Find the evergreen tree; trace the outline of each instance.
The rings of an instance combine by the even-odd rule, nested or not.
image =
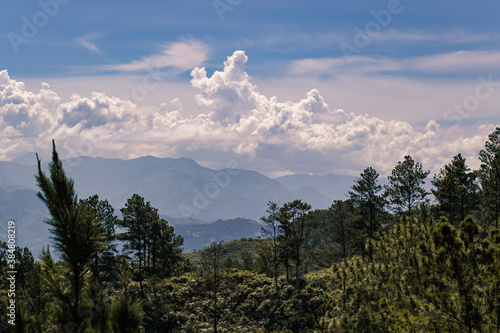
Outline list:
[[[401,214],[405,214],[410,218],[412,215],[412,211],[420,202],[424,201],[428,194],[422,186],[425,182],[424,180],[431,171],[423,171],[422,164],[418,162],[416,164],[411,156],[408,155],[404,157],[404,162],[398,162],[397,166],[393,169],[391,175],[388,177],[389,183],[386,187],[385,195],[389,198],[389,201],[397,212]]]
[[[274,255],[272,245],[264,242],[260,242],[257,247],[255,259],[255,264],[254,266],[256,271],[261,274],[264,274],[269,277],[274,276],[274,267],[273,263]],[[275,282],[275,287],[277,282],[277,277],[274,282]],[[278,247],[278,251],[280,250]],[[276,286],[274,289],[276,290]]]
[[[433,234],[433,242],[434,250],[426,253],[433,256],[428,258],[433,262],[433,273],[430,280],[432,284],[428,291],[427,297],[441,313],[443,319],[447,321],[458,330],[471,333],[484,331],[487,324],[486,315],[491,312],[490,298],[485,287],[486,268],[489,263],[487,259],[483,254],[486,243],[479,241],[480,227],[472,217],[468,216],[465,220],[461,222],[458,229],[453,226],[443,219],[435,228]]]
[[[150,268],[151,274],[157,275],[161,277],[171,277],[175,273],[180,271],[180,265],[183,260],[182,255],[182,250],[183,240],[182,236],[175,234],[172,226],[168,225],[168,222],[164,219],[155,220],[152,220],[151,233],[149,233],[151,258],[151,266]]]
[[[79,203],[72,179],[67,178],[53,141],[52,161],[49,165],[50,177],[46,176],[42,169],[40,160],[37,155],[38,165],[37,183],[40,190],[37,195],[46,204],[51,217],[46,221],[49,225],[53,240],[61,258],[60,264],[56,265],[47,251],[41,255],[44,266],[45,277],[48,282],[48,287],[56,303],[53,308],[55,323],[60,331],[84,332],[88,325],[89,320],[88,315],[89,306],[85,300],[86,286],[89,274],[91,261],[95,254],[103,248],[105,233],[98,220],[88,206]]]
[[[283,235],[283,241],[284,245],[287,249],[288,253],[295,264],[295,269],[296,287],[298,288],[300,284],[300,267],[302,260],[302,255],[301,251],[307,236],[307,229],[316,224],[312,222],[314,215],[311,211],[310,213],[311,206],[308,204],[300,200],[296,200],[284,204],[280,209],[279,213],[280,231]]]
[[[329,222],[326,231],[328,233],[328,237],[331,242],[337,244],[340,249],[340,253],[341,261],[344,261],[351,256],[355,239],[354,218],[353,209],[351,201],[347,201],[335,200],[329,208],[327,218]]]
[[[174,234],[174,228],[168,224],[166,220],[159,217],[158,210],[151,205],[150,202],[145,202],[144,198],[139,195],[135,194],[131,198],[127,200],[125,207],[121,209],[123,219],[118,221],[119,225],[125,228],[125,231],[119,234],[119,239],[126,241],[126,249],[132,250],[132,255],[135,257],[139,267],[139,281],[143,292],[143,281],[147,273],[150,275],[156,275],[160,277],[170,277],[178,270],[182,261],[182,253],[183,237]]]
[[[115,256],[117,252],[115,241],[116,240],[115,229],[118,219],[114,213],[114,209],[107,200],[100,200],[98,195],[94,195],[84,200],[80,200],[80,203],[88,205],[101,224],[105,232],[105,241],[106,245],[103,250],[96,253],[92,267],[93,273],[98,282],[105,281],[114,281],[114,273],[119,266],[119,262]]]
[[[142,327],[142,322],[145,315],[143,309],[142,302],[139,300],[132,297],[128,289],[130,282],[130,273],[126,261],[124,260],[121,276],[122,290],[123,292],[112,302],[111,309],[111,315],[113,331],[115,333],[130,333],[143,332]]]
[[[440,209],[448,215],[448,220],[452,223],[458,224],[459,221],[463,221],[467,215],[473,211],[478,206],[477,195],[478,187],[475,181],[476,177],[476,173],[471,171],[466,164],[465,158],[459,154],[454,157],[452,161],[441,169],[438,175],[434,175],[432,183],[436,188],[431,191],[439,203]]]
[[[381,192],[383,188],[378,182],[378,178],[379,174],[373,168],[369,167],[362,172],[359,178],[351,188],[353,191],[349,191],[350,199],[357,212],[360,217],[360,226],[363,231],[364,236],[364,240],[374,238],[378,229],[380,228],[381,222],[380,220],[386,203],[384,197],[378,192]],[[372,254],[371,252],[368,254],[371,259]]]
[[[136,258],[139,269],[139,281],[142,293],[143,291],[144,267],[147,263],[147,248],[149,244],[148,235],[153,220],[159,219],[157,210],[153,208],[149,202],[145,202],[144,198],[137,194],[134,194],[131,198],[127,200],[125,207],[121,209],[123,219],[118,221],[119,225],[125,228],[125,231],[119,235],[119,239],[126,241],[128,249],[132,250],[133,254]]]
[[[218,300],[225,273],[224,265],[225,253],[222,243],[213,242],[201,252],[202,264],[206,273],[204,275],[207,286],[211,293],[212,306],[213,332],[218,333],[218,326],[220,315],[222,311],[218,303]]]
[[[490,134],[485,144],[485,148],[479,152],[479,157],[481,164],[479,175],[481,186],[481,198],[482,204],[487,214],[487,218],[498,228],[499,226],[500,212],[500,127],[497,127],[495,131]]]
[[[355,233],[353,226],[354,222],[352,211],[352,203],[339,200],[335,200],[328,210],[328,214],[327,217],[330,222],[327,229],[330,240],[334,243],[339,245],[343,264],[346,265],[347,258],[350,257]],[[345,307],[347,295],[346,296],[347,276],[344,272],[342,275],[342,288],[343,292],[342,299],[343,307]]]
[[[262,228],[263,235],[267,235],[271,236],[273,253],[272,259],[273,265],[273,273],[275,285],[275,290],[278,291],[278,272],[279,258],[278,254],[279,246],[278,241],[279,231],[279,209],[276,203],[269,201],[267,210],[268,216],[260,217],[266,226]]]

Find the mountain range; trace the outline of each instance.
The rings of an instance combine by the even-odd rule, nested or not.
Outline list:
[[[119,210],[134,193],[141,195],[155,207],[173,225],[185,225],[204,224],[208,225],[214,221],[242,219],[237,221],[240,225],[254,221],[265,215],[268,201],[273,201],[279,204],[296,199],[300,199],[312,205],[313,209],[327,208],[334,199],[344,199],[355,178],[351,176],[328,175],[324,176],[314,176],[305,174],[285,176],[272,179],[255,171],[239,169],[214,170],[202,166],[192,159],[186,158],[160,158],[147,156],[130,160],[82,157],[62,161],[68,176],[74,179],[77,192],[80,198],[86,198],[97,193],[101,199],[107,199],[119,215]],[[34,176],[37,171],[35,154],[31,153],[12,161],[0,162],[0,217],[4,222],[13,217],[19,224],[18,243],[36,250],[41,248],[41,241],[46,240],[48,236],[47,227],[42,221],[47,215],[47,211],[36,195],[37,189]],[[255,237],[255,228],[248,228],[248,234],[237,235],[243,237]],[[0,223],[0,230],[4,240],[6,223]],[[202,248],[203,244],[191,244],[191,248]],[[217,239],[228,241],[230,237],[226,235],[227,239]],[[47,161],[43,161],[47,171]]]

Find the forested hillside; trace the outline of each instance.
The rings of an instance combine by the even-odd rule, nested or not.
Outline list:
[[[500,138],[500,127],[489,135],[483,150],[477,152],[482,166],[473,171],[459,152],[433,176],[423,164],[406,155],[393,169],[383,186],[376,169],[368,166],[352,184],[345,200],[335,200],[327,210],[314,210],[307,202],[295,200],[279,205],[270,201],[261,216],[263,239],[246,239],[225,243],[215,242],[196,253],[182,254],[183,239],[144,197],[135,193],[120,210],[123,218],[119,219],[108,201],[95,195],[84,200],[78,199],[73,182],[66,176],[55,146],[48,175],[39,166],[37,176],[40,197],[52,216],[47,222],[55,246],[46,249],[36,262],[28,248],[21,249],[8,242],[2,242],[2,297],[6,304],[15,304],[15,318],[1,317],[0,331],[33,332],[388,332],[500,332]],[[16,282],[15,299],[8,293],[12,273]],[[61,260],[54,261],[52,252],[57,252]],[[431,194],[426,190],[428,181],[432,184]],[[118,240],[125,245],[117,248]]]

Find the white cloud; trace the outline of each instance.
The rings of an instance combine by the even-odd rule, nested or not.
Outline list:
[[[134,71],[157,68],[173,67],[182,70],[189,70],[196,66],[200,66],[207,58],[210,50],[208,45],[200,41],[192,40],[170,43],[164,46],[162,51],[160,54],[144,57],[143,59],[130,62],[132,63],[113,65],[104,67],[105,69],[123,71]]]
[[[76,39],[76,43],[80,46],[81,46],[85,48],[92,53],[101,53],[100,49],[93,43],[93,40],[97,38],[99,34],[90,34],[78,38]]]
[[[461,29],[456,29],[452,31],[437,32],[423,31],[400,31],[393,29],[387,29],[373,37],[380,41],[397,41],[420,42],[435,42],[459,44],[460,43],[468,43],[479,42],[488,40],[492,37],[487,33],[475,34],[467,32]]]
[[[450,53],[441,54],[425,57],[420,57],[415,59],[408,64],[411,69],[419,71],[422,70],[435,73],[443,72],[452,73],[459,73],[463,71],[493,71],[497,72],[500,68],[500,52],[494,51],[458,51]]]
[[[57,109],[60,102],[59,96],[51,90],[48,84],[42,82],[42,88],[37,94],[26,90],[24,83],[15,81],[10,78],[6,70],[0,71],[0,113],[1,125],[23,137],[36,137],[43,133],[54,129],[62,114]]]
[[[310,58],[297,60],[290,62],[289,73],[295,75],[318,75],[329,74],[336,75],[348,73],[349,74],[369,74],[386,72],[390,72],[394,74],[401,73],[405,75],[409,72],[421,74],[454,74],[458,75],[469,74],[475,74],[484,70],[488,73],[500,71],[500,52],[494,51],[458,51],[455,52],[399,59],[382,58],[363,56],[354,56],[350,57],[348,62],[344,57],[334,58]]]
[[[318,89],[312,89],[299,101],[278,101],[277,97],[268,97],[260,92],[244,68],[248,59],[244,51],[237,51],[224,62],[224,69],[209,76],[204,68],[193,68],[191,85],[201,91],[195,99],[208,112],[186,117],[183,105],[178,97],[157,106],[140,106],[117,97],[111,97],[103,93],[92,93],[89,98],[74,94],[70,101],[62,102],[58,95],[45,83],[38,93],[29,92],[23,83],[10,79],[6,71],[0,72],[0,159],[10,159],[30,151],[50,148],[50,142],[53,137],[66,157],[81,155],[130,158],[151,154],[163,157],[191,157],[221,167],[230,159],[237,157],[255,163],[249,167],[272,174],[301,172],[357,174],[367,166],[373,166],[382,174],[387,174],[404,155],[410,154],[424,163],[424,167],[436,171],[453,156],[459,152],[468,158],[472,167],[477,160],[476,156],[494,125],[471,127],[468,132],[458,126],[447,131],[441,130],[438,123],[431,120],[424,129],[418,130],[406,121],[386,120],[364,114],[349,113],[329,106]]]

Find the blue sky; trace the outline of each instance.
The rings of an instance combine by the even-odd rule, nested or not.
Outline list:
[[[208,167],[221,168],[234,159],[242,167],[257,170],[272,176],[299,172],[357,174],[370,164],[386,175],[405,154],[412,154],[434,172],[459,152],[467,156],[470,166],[477,167],[477,151],[482,148],[489,132],[500,122],[500,34],[498,30],[499,1],[307,1],[251,1],[247,0],[193,1],[110,1],[43,0],[5,2],[0,13],[0,70],[5,70],[0,81],[0,114],[1,118],[0,159],[12,159],[31,151],[48,149],[51,137],[56,139],[68,157],[82,155],[132,158],[149,154],[161,157],[191,157]]]

